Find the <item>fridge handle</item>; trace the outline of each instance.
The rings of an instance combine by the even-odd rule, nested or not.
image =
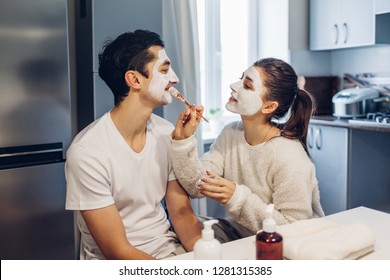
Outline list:
[[[6,147],[0,148],[0,170],[6,169],[15,168],[38,165],[60,162],[64,162],[63,155],[63,144],[60,142],[56,143],[40,144],[36,145],[20,146]]]
[[[79,3],[80,15],[80,19],[82,19],[86,18],[87,14],[86,0],[80,0]]]

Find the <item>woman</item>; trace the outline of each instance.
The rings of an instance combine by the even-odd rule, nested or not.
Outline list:
[[[172,135],[173,165],[176,176],[191,197],[207,197],[215,200],[225,207],[233,219],[225,228],[233,227],[238,238],[254,234],[261,229],[267,204],[273,203],[275,207],[274,218],[278,225],[290,223],[298,220],[324,216],[320,203],[318,185],[314,166],[310,159],[306,144],[306,140],[309,121],[313,111],[313,101],[308,92],[298,88],[296,73],[290,65],[281,60],[273,58],[266,58],[256,62],[243,73],[241,80],[231,85],[232,93],[226,105],[226,109],[241,116],[242,121],[230,123],[222,131],[209,151],[203,155],[201,160],[197,157],[196,140],[193,135],[200,121],[196,111],[203,113],[203,107],[199,106],[187,109],[181,114]]]

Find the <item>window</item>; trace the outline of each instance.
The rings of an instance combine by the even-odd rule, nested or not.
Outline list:
[[[218,108],[223,110],[222,120],[220,126],[231,121],[241,119],[238,115],[226,111],[225,105],[229,98],[231,93],[230,85],[238,80],[246,69],[255,61],[261,57],[274,56],[287,60],[288,56],[288,34],[278,31],[283,30],[287,32],[288,10],[288,0],[278,1],[248,0],[197,0],[198,27],[201,64],[201,100],[206,109],[206,114],[211,119],[210,109]],[[211,129],[209,125],[203,125],[203,132],[204,138],[212,138],[219,133],[219,129]],[[268,27],[277,25],[278,34],[275,34],[275,30]]]

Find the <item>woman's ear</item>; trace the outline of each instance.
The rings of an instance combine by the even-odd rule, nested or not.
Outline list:
[[[141,88],[140,78],[139,76],[140,74],[136,71],[130,70],[125,73],[125,79],[126,83],[130,88],[137,89]]]
[[[262,111],[265,114],[270,114],[274,112],[278,107],[279,105],[277,101],[268,101],[264,102],[264,105]]]

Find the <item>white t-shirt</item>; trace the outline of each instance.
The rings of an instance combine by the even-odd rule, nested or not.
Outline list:
[[[153,114],[147,124],[147,133],[145,146],[140,153],[135,153],[128,145],[115,126],[109,113],[106,114],[88,126],[76,136],[67,153],[66,170],[67,188],[66,209],[71,210],[81,210],[96,209],[115,204],[123,221],[128,241],[135,247],[157,258],[162,258],[174,251],[178,247],[176,235],[169,230],[170,225],[161,203],[165,195],[168,181],[175,180],[171,160],[169,144],[171,132],[174,128],[172,124]],[[78,226],[81,232],[80,257],[84,259],[105,259],[91,235],[81,214],[77,211],[77,217]]]

